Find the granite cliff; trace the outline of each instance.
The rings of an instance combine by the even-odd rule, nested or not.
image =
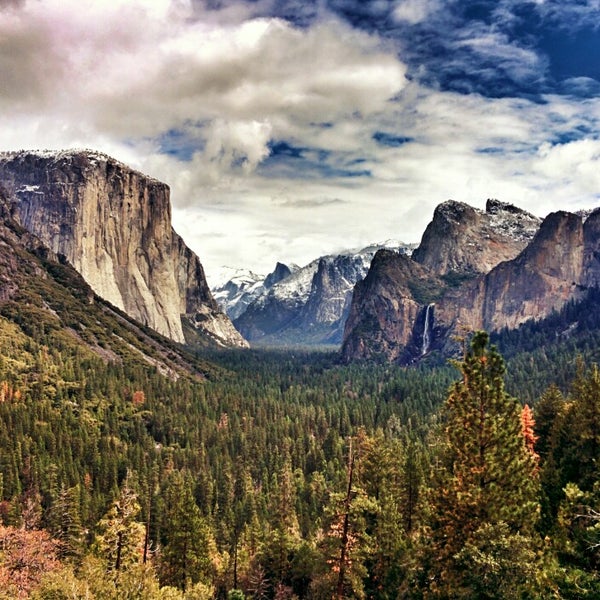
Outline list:
[[[211,290],[216,301],[229,317],[234,320],[241,316],[257,298],[267,293],[274,285],[292,274],[292,270],[288,266],[278,262],[273,272],[265,277],[246,269],[234,269],[223,267],[227,278],[217,283]]]
[[[415,261],[426,267],[436,275],[455,274],[472,274],[487,273],[500,262],[512,259],[528,244],[539,227],[540,219],[510,204],[491,199],[486,202],[485,211],[474,208],[464,203],[451,200],[441,204],[435,209],[433,219],[424,232],[420,245],[414,252],[412,256]]]
[[[235,318],[234,323],[246,339],[257,344],[270,345],[283,345],[294,344],[309,345],[332,344],[337,345],[341,343],[345,323],[350,307],[354,285],[365,277],[372,259],[379,246],[373,246],[358,250],[346,251],[339,254],[320,257],[302,268],[298,268],[282,277],[284,271],[280,264],[273,274],[280,274],[272,285],[267,286],[267,282],[273,275],[267,277],[261,293]],[[409,252],[413,248],[400,244],[396,244],[402,252]]]
[[[14,218],[25,228],[34,234],[55,253],[65,257],[98,295],[137,320],[169,338],[182,343],[186,341],[184,331],[199,333],[201,338],[222,346],[244,346],[245,342],[216,304],[208,287],[200,261],[172,228],[168,185],[144,175],[103,154],[89,151],[35,152],[22,152],[0,154],[0,181],[8,193]]]
[[[345,360],[380,358],[408,363],[433,350],[452,351],[452,336],[480,329],[491,331],[517,327],[528,320],[544,318],[567,303],[584,298],[588,290],[598,286],[600,278],[600,209],[587,218],[562,211],[548,215],[538,228],[535,218],[509,205],[488,202],[486,214],[491,213],[494,227],[502,223],[500,240],[486,224],[481,228],[482,213],[456,203],[436,208],[433,221],[425,232],[421,246],[413,254],[412,258],[376,255],[365,283],[369,282],[369,291],[361,284],[356,287],[353,303],[346,326],[342,353]],[[412,263],[418,263],[422,270],[418,272]],[[456,218],[448,219],[448,211]]]
[[[347,360],[384,359],[393,361],[402,360],[411,347],[419,352],[413,340],[414,325],[424,318],[421,314],[424,295],[431,294],[444,283],[424,267],[408,256],[389,250],[381,250],[376,253],[366,278],[355,286],[351,305],[345,327],[345,335],[342,350],[343,355]]]

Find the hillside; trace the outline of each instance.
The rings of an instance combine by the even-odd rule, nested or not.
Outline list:
[[[171,225],[170,189],[167,185],[136,171],[104,154],[87,150],[7,152],[0,154],[0,182],[7,192],[6,198],[16,221],[39,238],[53,252],[64,256],[98,295],[141,323],[180,343],[199,341],[226,346],[242,346],[246,345],[229,320],[219,309],[210,292],[200,260],[186,245]],[[186,339],[183,329],[194,334]]]
[[[420,597],[442,564],[445,590],[466,586],[475,597],[481,596],[481,573],[445,554],[440,539],[447,500],[441,501],[440,465],[446,465],[444,422],[449,385],[466,379],[433,347],[419,366],[408,368],[388,364],[341,365],[336,353],[296,351],[216,350],[214,346],[193,354],[100,299],[71,266],[11,218],[6,202],[0,202],[0,544],[0,598],[86,597],[91,599],[152,598],[187,599],[252,598],[258,591],[268,600],[331,598],[338,585],[340,564],[346,565],[342,596],[366,595],[376,599]],[[586,505],[595,506],[594,469],[598,447],[586,443],[598,421],[585,402],[598,374],[584,366],[600,359],[599,299],[591,293],[536,322],[498,333],[495,340],[508,359],[506,386],[520,401],[533,403],[541,459],[530,479],[541,487],[531,499],[529,515],[540,515],[539,534],[516,521],[512,534],[478,503],[477,531],[469,530],[470,517],[453,524],[456,537],[467,541],[460,561],[483,555],[496,566],[484,576],[494,578],[495,598],[518,597],[525,591],[538,598],[550,589],[567,599],[575,577],[579,597],[595,598],[598,578],[594,551],[585,542],[595,529],[580,517]],[[521,437],[521,405],[499,392],[515,435],[498,438],[496,448],[522,440],[518,456],[529,457]],[[405,256],[401,260],[409,272],[397,271],[397,254],[386,250],[390,281],[420,275],[425,268]],[[516,506],[514,489],[505,484],[499,501],[510,509]],[[343,545],[339,516],[345,517],[352,544]],[[528,479],[507,479],[518,490],[534,490]],[[505,547],[520,566],[505,574]],[[585,503],[575,510],[565,489]],[[490,545],[489,531],[499,531],[498,547]],[[493,352],[475,365],[497,364]],[[339,562],[342,547],[352,562]],[[490,385],[500,386],[496,372]]]

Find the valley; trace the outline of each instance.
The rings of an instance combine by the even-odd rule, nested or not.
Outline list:
[[[17,155],[0,157],[4,180],[0,210],[0,598],[124,598],[184,600],[395,598],[595,598],[599,592],[597,535],[600,362],[600,295],[597,288],[596,217],[555,212],[542,222],[513,206],[490,200],[484,212],[453,201],[440,205],[419,247],[378,247],[317,259],[304,269],[279,264],[269,278],[243,279],[220,288],[244,308],[233,320],[279,348],[248,348],[210,292],[200,262],[169,227],[168,190],[102,155]],[[133,215],[122,228],[110,214],[104,203]],[[457,313],[469,328],[461,328],[452,320]],[[323,350],[324,342],[336,342],[336,349]],[[101,220],[80,214],[99,211]],[[163,295],[147,297],[157,285]]]

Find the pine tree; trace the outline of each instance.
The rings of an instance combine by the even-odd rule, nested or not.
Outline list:
[[[79,486],[66,489],[63,484],[56,499],[48,512],[48,528],[53,535],[60,543],[59,554],[60,558],[78,558],[81,554],[83,548],[84,536],[84,530],[81,522],[79,501],[80,493]]]
[[[212,575],[212,561],[216,554],[216,546],[208,525],[202,515],[192,493],[193,482],[178,471],[171,473],[162,498],[161,517],[163,522],[162,531],[164,544],[160,557],[162,582],[185,590],[200,582],[210,582]]]
[[[564,435],[567,439],[563,449],[561,464],[561,469],[563,473],[563,482],[574,482],[584,491],[590,491],[600,477],[600,370],[597,365],[593,365],[586,374],[582,366],[574,382],[571,394],[572,402],[566,418]]]
[[[541,467],[540,480],[542,489],[541,498],[541,511],[540,528],[542,532],[547,533],[551,531],[555,525],[560,503],[564,496],[564,483],[559,469],[564,442],[563,438],[566,432],[564,424],[568,409],[568,405],[561,392],[554,384],[546,390],[536,405],[535,410],[536,419],[535,432],[537,439],[536,450],[539,454]]]
[[[120,571],[124,570],[131,566],[139,564],[142,558],[144,534],[144,525],[137,520],[141,512],[137,494],[131,489],[129,476],[123,484],[119,496],[112,504],[110,508],[99,524],[99,533],[96,539],[96,543],[100,556],[106,560],[108,570],[114,572],[116,578]]]
[[[318,599],[325,598],[339,600],[346,598],[365,598],[364,581],[368,575],[365,564],[371,550],[371,537],[368,532],[368,521],[373,518],[377,510],[376,502],[366,493],[361,480],[362,454],[367,441],[361,429],[355,439],[350,438],[349,443],[345,491],[331,494],[329,503],[324,510],[326,527],[319,545],[322,553],[322,560],[329,568],[314,578],[309,597]]]
[[[503,359],[493,347],[488,348],[488,334],[479,331],[474,336],[465,359],[459,366],[463,378],[452,386],[445,405],[445,430],[446,456],[439,483],[434,496],[432,510],[432,537],[429,594],[435,597],[501,597],[498,584],[507,576],[499,558],[514,549],[514,561],[531,560],[522,551],[528,548],[527,541],[532,534],[538,517],[536,461],[528,449],[522,430],[520,405],[504,391],[503,377],[505,372]],[[481,596],[481,589],[476,594],[472,584],[478,569],[485,567],[490,594]],[[521,571],[510,575],[510,583],[515,586],[525,585],[529,573]],[[493,573],[494,564],[499,569]]]

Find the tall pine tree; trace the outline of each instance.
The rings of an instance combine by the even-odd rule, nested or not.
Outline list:
[[[428,595],[435,597],[518,597],[531,574],[527,568],[519,568],[519,562],[529,566],[534,557],[530,542],[540,510],[536,499],[538,490],[536,461],[527,447],[521,424],[521,406],[504,391],[504,361],[494,347],[488,347],[488,333],[477,332],[463,361],[459,366],[463,376],[451,388],[445,404],[444,458],[432,504],[431,543],[428,554],[430,567],[427,576]]]

